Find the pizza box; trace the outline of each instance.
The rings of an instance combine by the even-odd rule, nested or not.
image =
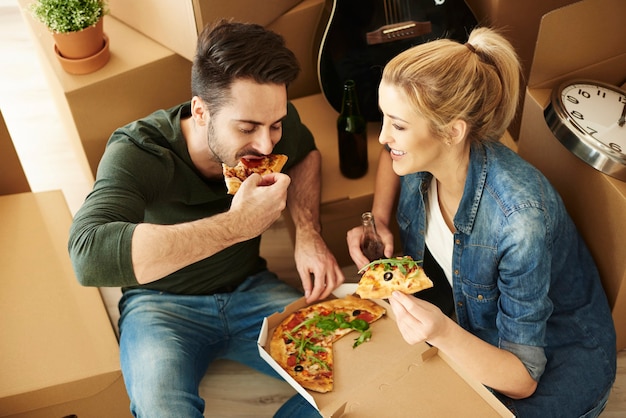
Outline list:
[[[265,348],[276,326],[291,313],[308,305],[303,297],[289,305],[282,311],[264,319],[258,341],[259,355],[325,417],[357,417],[362,418],[388,416],[391,410],[394,417],[448,417],[479,416],[483,418],[514,416],[485,386],[474,380],[436,348],[424,343],[410,345],[404,341],[393,319],[390,306],[384,301],[375,301],[387,309],[386,315],[371,325],[372,339],[356,348],[352,347],[356,332],[344,336],[334,344],[334,391],[324,394],[306,390],[278,365]],[[334,296],[341,297],[354,292],[356,284],[344,284],[336,290]]]

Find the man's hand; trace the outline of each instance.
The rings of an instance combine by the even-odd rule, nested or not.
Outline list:
[[[295,248],[295,258],[296,264],[302,283],[305,297],[308,303],[324,299],[330,295],[334,289],[343,284],[345,278],[335,258],[330,251],[319,234],[311,230],[310,233],[300,232],[297,233]]]
[[[258,236],[267,230],[280,216],[286,206],[287,190],[290,183],[290,178],[286,174],[278,173],[273,173],[262,176],[258,174],[254,173],[243,182],[234,197],[230,209],[238,218],[238,227],[247,234],[251,238]]]
[[[234,198],[229,211],[193,221],[170,225],[162,225],[143,223],[137,225],[133,234],[132,259],[137,281],[142,284],[158,280],[184,267],[213,255],[234,244],[251,239],[261,234],[275,222],[286,206],[287,190],[291,180],[286,174],[274,173],[262,177],[256,173],[243,182]]]
[[[301,279],[307,302],[324,299],[330,295],[333,290],[344,282],[344,276],[335,259],[320,235],[321,227],[319,222],[321,163],[321,153],[317,150],[313,150],[301,161],[288,171],[293,181],[289,191],[288,205],[292,219],[296,228],[295,247],[295,255],[296,266]]]

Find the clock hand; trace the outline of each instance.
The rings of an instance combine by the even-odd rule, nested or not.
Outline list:
[[[621,115],[620,119],[618,120],[618,124],[621,128],[626,122],[626,104],[625,102]]]

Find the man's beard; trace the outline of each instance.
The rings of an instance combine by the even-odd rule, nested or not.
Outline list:
[[[208,124],[207,133],[207,142],[208,148],[210,152],[210,156],[211,160],[221,164],[226,162],[224,155],[226,154],[219,144],[219,140],[218,140],[212,120],[209,120]]]

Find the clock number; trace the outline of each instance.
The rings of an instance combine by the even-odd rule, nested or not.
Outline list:
[[[597,132],[598,134],[598,131],[588,126],[587,127],[587,133],[588,133],[592,136],[594,136]]]
[[[583,114],[578,111],[574,110],[571,113],[572,116],[578,119],[583,120],[584,120],[584,118]]]
[[[578,89],[578,95],[583,97],[587,99],[591,99],[591,94],[587,91],[582,89]],[[597,90],[596,94],[597,96],[602,98],[606,98],[606,92],[601,90]],[[575,104],[578,104],[579,102],[576,98],[568,95],[567,97],[568,101],[569,101]]]
[[[566,97],[567,101],[568,101],[574,104],[579,104],[579,100],[576,98],[570,95],[567,95]]]
[[[620,153],[622,153],[622,149],[620,145],[616,143],[611,142],[610,144],[609,142],[609,147],[614,150]]]
[[[578,94],[582,96],[587,99],[591,97],[589,93],[587,91],[580,89],[578,90]]]

